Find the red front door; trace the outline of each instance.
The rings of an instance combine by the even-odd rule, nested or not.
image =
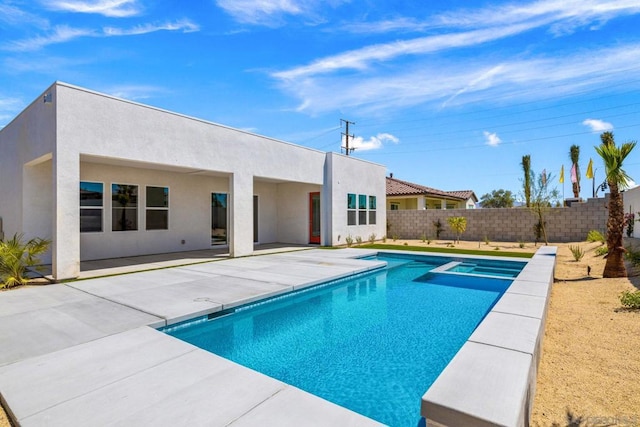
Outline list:
[[[321,214],[320,205],[320,192],[309,193],[309,243],[313,243],[320,244],[321,241],[320,236],[320,218]]]

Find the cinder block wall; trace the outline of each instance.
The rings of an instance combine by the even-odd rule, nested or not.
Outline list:
[[[439,239],[450,240],[455,237],[448,224],[447,217],[464,216],[467,220],[466,231],[461,235],[461,240],[472,241],[480,241],[487,238],[491,241],[530,242],[535,240],[534,225],[537,220],[528,208],[517,208],[481,209],[469,210],[463,209],[441,210],[407,210],[387,211],[387,237],[396,236],[401,239],[420,239],[424,234],[427,238],[436,239],[436,233],[433,223],[439,219],[444,227]],[[549,242],[568,242],[585,240],[588,232],[593,229],[605,233],[608,214],[607,205],[608,197],[591,199],[581,203],[574,203],[571,207],[551,208],[546,215],[547,234]]]

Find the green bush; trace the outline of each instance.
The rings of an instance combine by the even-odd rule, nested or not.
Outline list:
[[[578,246],[576,246],[570,245],[569,248],[573,256],[575,261],[579,261],[583,258],[584,254],[584,251]]]
[[[38,255],[47,251],[50,241],[45,239],[35,238],[23,243],[23,235],[15,233],[12,238],[6,241],[0,241],[0,288],[9,288],[15,286],[27,284],[29,280],[26,276],[28,268],[39,263]]]
[[[629,291],[623,291],[620,296],[620,301],[622,305],[627,308],[636,309],[640,309],[640,291],[631,292]]]
[[[361,236],[356,236],[356,241],[358,245],[361,245],[363,241]]]
[[[589,242],[598,242],[605,243],[605,238],[603,234],[597,230],[591,230],[588,232],[587,239],[585,239]]]
[[[627,247],[626,250],[625,255],[626,259],[630,261],[634,266],[640,266],[640,251],[637,251],[631,248],[632,247]]]
[[[353,237],[350,235],[348,235],[345,239],[347,246],[347,247],[351,247],[353,243]]]
[[[370,244],[374,244],[376,240],[376,235],[377,234],[373,233],[369,236],[369,240]]]
[[[603,256],[607,254],[608,252],[608,247],[606,246],[599,246],[595,251],[595,255],[598,256]]]

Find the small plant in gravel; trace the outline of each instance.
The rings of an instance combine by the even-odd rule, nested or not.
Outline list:
[[[357,245],[361,245],[363,241],[362,237],[360,236],[356,236],[356,239]]]
[[[494,248],[495,251],[497,251],[501,249],[497,246],[495,247]]]
[[[576,262],[581,260],[583,258],[584,254],[584,253],[583,249],[576,245],[577,246],[570,245],[569,248]]]
[[[376,240],[376,235],[377,234],[373,233],[369,236],[369,240],[370,244],[374,244]]]
[[[424,243],[426,242],[427,238],[425,233],[424,232],[421,236],[421,242]]]
[[[347,246],[347,247],[351,247],[353,243],[353,237],[350,235],[348,235],[345,239]]]
[[[525,242],[521,240],[519,242],[518,240],[519,248],[523,249],[524,247],[525,249]]]
[[[485,235],[484,240],[485,245],[489,245],[490,243],[490,238],[489,240],[488,236]]]
[[[392,235],[392,240],[395,242],[398,238],[399,236],[397,234],[393,234],[395,235]]]
[[[608,247],[603,245],[603,246],[598,247],[595,251],[595,255],[598,256],[603,256],[607,254],[608,252]]]
[[[387,237],[385,234],[382,238],[382,242],[385,243],[386,243],[387,239]]]
[[[444,229],[444,227],[439,218],[438,220],[433,222],[433,224],[435,231],[436,235],[436,239],[439,240],[441,234]]]
[[[640,309],[640,291],[631,292],[629,291],[623,291],[620,295],[620,301],[623,306],[627,308],[634,309]]]
[[[588,233],[587,238],[587,242],[599,242],[603,244],[605,243],[605,238],[603,234],[600,231],[596,230],[590,230]]]

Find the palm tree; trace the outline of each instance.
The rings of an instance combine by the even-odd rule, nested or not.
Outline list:
[[[38,238],[34,238],[24,243],[22,234],[15,234],[11,239],[4,241],[0,240],[0,289],[27,284],[29,280],[27,276],[28,268],[39,263],[38,255],[47,252],[50,241],[45,239]]]
[[[603,274],[604,278],[626,277],[627,273],[624,263],[623,231],[624,223],[624,206],[620,190],[627,188],[630,178],[622,168],[623,162],[635,146],[637,142],[626,142],[619,147],[615,146],[613,132],[603,132],[601,136],[601,145],[594,148],[603,160],[606,173],[606,180],[610,191],[608,208],[607,233],[607,242],[608,254]]]
[[[530,207],[531,199],[531,181],[532,177],[531,166],[530,155],[524,155],[522,158],[522,162],[521,164],[523,168],[524,176],[523,186],[525,199],[526,207]]]
[[[573,192],[575,198],[580,198],[580,178],[579,163],[580,147],[574,144],[570,148],[570,159],[575,169],[575,176],[576,182],[572,182],[572,186]]]

